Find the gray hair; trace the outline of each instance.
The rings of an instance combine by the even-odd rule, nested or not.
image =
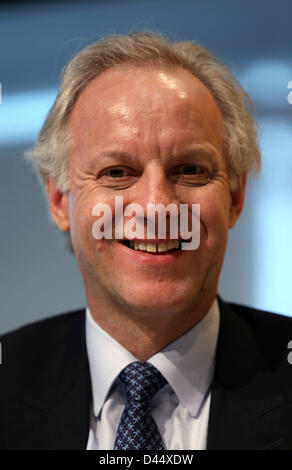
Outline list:
[[[146,32],[138,32],[125,35],[113,35],[99,41],[85,48],[72,59],[64,70],[61,84],[57,96],[40,132],[35,147],[26,153],[26,157],[31,161],[36,168],[44,183],[47,177],[54,179],[59,190],[65,192],[70,189],[69,170],[69,158],[72,141],[67,124],[74,106],[80,94],[93,79],[108,69],[121,64],[127,64],[139,67],[150,65],[157,65],[167,67],[179,67],[188,71],[200,80],[208,89],[216,101],[223,115],[225,130],[224,140],[225,154],[231,189],[235,189],[241,180],[243,173],[257,172],[262,164],[258,144],[257,126],[250,112],[252,102],[235,78],[221,62],[202,46],[192,42],[172,42],[157,34]]]

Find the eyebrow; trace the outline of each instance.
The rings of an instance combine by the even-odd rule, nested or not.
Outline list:
[[[185,151],[183,151],[175,155],[173,155],[172,160],[174,162],[178,162],[183,159],[186,159],[191,160],[194,158],[202,157],[214,160],[215,159],[219,159],[220,155],[217,149],[212,145],[208,144],[203,144],[205,145],[197,145]]]
[[[107,152],[103,152],[98,155],[98,158],[102,158],[110,160],[114,160],[129,161],[138,163],[137,162],[137,158],[134,157],[130,154],[126,152],[114,151],[109,151]]]
[[[191,160],[195,158],[201,157],[211,159],[213,160],[218,158],[219,154],[217,150],[213,145],[208,143],[209,144],[197,144],[193,147],[179,153],[171,155],[169,160],[174,164],[178,163],[184,159]],[[131,164],[139,164],[139,160],[134,156],[126,152],[120,151],[105,151],[97,155],[98,159],[103,159],[111,161],[116,160],[120,162]]]

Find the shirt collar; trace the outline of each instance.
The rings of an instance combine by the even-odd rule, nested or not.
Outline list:
[[[215,361],[215,355],[219,329],[219,307],[216,299],[208,312],[201,321],[183,335],[168,345],[162,350],[148,359],[164,376],[176,394],[179,400],[189,411],[194,417],[198,414],[204,398],[210,386],[213,377]],[[107,333],[94,321],[88,308],[86,308],[86,341],[93,395],[93,410],[95,417],[99,414],[110,389],[112,385],[124,367],[138,359]]]

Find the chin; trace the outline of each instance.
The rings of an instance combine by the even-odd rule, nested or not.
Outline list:
[[[162,293],[161,291],[157,292],[157,287],[156,290],[148,291],[150,290],[137,292],[126,302],[134,313],[138,312],[145,315],[157,314],[162,315],[172,315],[188,309],[194,303],[194,292],[192,291],[193,295],[190,297],[185,291],[181,292],[174,292],[174,289],[166,290]]]

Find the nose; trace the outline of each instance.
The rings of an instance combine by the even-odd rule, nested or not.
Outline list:
[[[173,203],[179,210],[179,203],[176,191],[175,186],[168,176],[166,171],[160,163],[154,163],[147,168],[146,168],[140,181],[137,190],[136,197],[138,202],[146,209],[149,204],[156,205],[161,204],[165,206]]]
[[[140,178],[140,181],[136,184],[131,197],[131,202],[143,207],[143,218],[140,216],[136,217],[137,224],[144,227],[144,234],[147,225],[147,238],[153,238],[157,236],[163,238],[173,235],[173,238],[177,238],[178,224],[180,213],[180,206],[175,187],[162,165],[157,162],[150,165],[144,170],[143,174]]]

